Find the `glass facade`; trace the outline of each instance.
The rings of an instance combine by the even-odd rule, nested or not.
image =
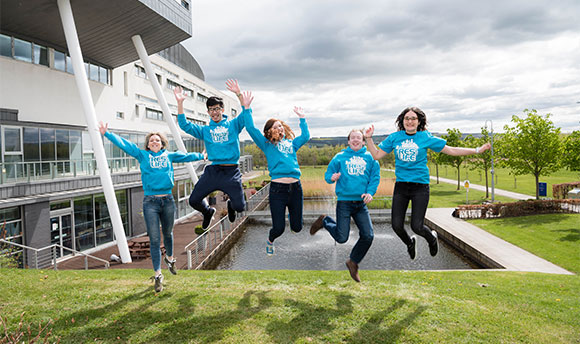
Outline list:
[[[0,209],[0,238],[19,244],[23,244],[22,215],[20,207],[10,207],[8,208]],[[22,268],[23,262],[23,250],[15,246],[5,244],[0,246],[0,255],[7,257],[12,262],[7,265],[13,264]]]

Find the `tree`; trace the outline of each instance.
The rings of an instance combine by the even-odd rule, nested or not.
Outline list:
[[[555,128],[553,122],[548,118],[552,115],[547,113],[545,117],[538,114],[535,109],[530,110],[525,109],[526,118],[520,118],[516,115],[512,116],[512,122],[515,123],[515,127],[504,126],[505,133],[501,141],[501,146],[502,154],[505,158],[505,163],[512,171],[516,175],[531,174],[535,176],[536,186],[536,199],[539,199],[539,176],[547,176],[559,169],[560,137],[559,139],[560,128]]]
[[[441,164],[442,156],[446,154],[442,153],[438,153],[430,150],[429,149],[427,153],[428,155],[428,161],[432,162],[435,166],[436,172],[436,183],[439,184],[439,165]]]
[[[487,150],[486,152],[473,156],[469,158],[469,163],[472,170],[482,169],[485,175],[486,191],[486,198],[489,198],[489,185],[488,172],[491,168],[491,150]],[[479,147],[486,143],[491,141],[490,134],[486,127],[482,127],[481,132],[482,136],[479,138],[470,137],[465,141],[469,147]]]
[[[573,131],[569,136],[565,138],[562,147],[562,155],[563,157],[562,162],[563,166],[567,168],[572,171],[580,171],[580,131]]]
[[[439,159],[442,164],[446,164],[451,166],[457,169],[457,190],[461,189],[460,188],[460,169],[461,165],[465,158],[464,156],[453,156],[442,153],[439,155]],[[464,145],[461,139],[462,135],[458,129],[447,129],[447,135],[442,135],[442,139],[443,138],[447,140],[447,146],[460,147]]]

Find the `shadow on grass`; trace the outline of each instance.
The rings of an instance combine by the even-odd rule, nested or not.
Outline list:
[[[292,308],[299,313],[292,319],[288,321],[275,320],[268,323],[266,330],[274,342],[279,343],[293,343],[299,340],[314,337],[318,337],[333,330],[335,326],[331,324],[331,320],[352,312],[352,296],[347,294],[340,294],[336,296],[336,308],[327,308],[303,302],[290,299],[285,299],[285,307]]]
[[[567,232],[568,234],[560,238],[559,241],[568,241],[572,242],[579,241],[580,239],[580,230],[571,228],[569,229],[555,230],[555,232],[566,234]]]
[[[176,303],[180,306],[176,309],[169,310],[158,304],[168,298],[174,297],[172,293],[163,293],[155,295],[151,287],[116,302],[107,304],[99,307],[74,313],[56,322],[53,332],[64,342],[84,342],[96,340],[105,341],[127,341],[131,337],[132,342],[154,343],[177,342],[187,342],[194,338],[201,342],[212,342],[221,340],[226,329],[251,317],[257,313],[271,306],[272,302],[266,296],[264,292],[247,291],[239,301],[235,310],[227,309],[213,315],[196,316],[194,301],[198,295],[190,295],[183,297]],[[150,331],[151,335],[140,337],[136,334],[143,331]],[[252,306],[250,298],[254,294],[257,298],[257,305]],[[76,319],[74,323],[70,322],[72,318]],[[149,329],[156,326],[155,330]]]
[[[406,301],[404,300],[399,300],[387,309],[382,311],[377,312],[371,315],[367,322],[361,326],[357,332],[347,339],[347,343],[392,343],[397,342],[403,330],[411,325],[419,315],[425,311],[427,307],[423,306],[420,306],[403,318],[401,318],[385,329],[380,327],[384,327],[383,323],[387,322],[389,315],[405,305]]]

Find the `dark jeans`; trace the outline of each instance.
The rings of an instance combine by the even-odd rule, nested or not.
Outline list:
[[[359,239],[353,248],[350,255],[351,260],[358,264],[360,263],[368,251],[372,243],[374,236],[372,224],[366,204],[362,201],[338,201],[336,208],[336,221],[327,215],[323,221],[323,225],[337,242],[341,244],[347,242],[349,237],[351,216],[359,229]]]
[[[237,165],[232,166],[212,165],[208,165],[205,169],[195,186],[189,198],[189,204],[195,209],[205,215],[209,212],[209,206],[204,199],[209,193],[217,190],[222,191],[228,195],[231,201],[232,206],[235,211],[242,212],[245,208],[245,204],[241,173]]]
[[[269,199],[272,222],[272,227],[269,233],[269,240],[272,242],[283,234],[285,227],[285,210],[288,206],[290,229],[295,232],[299,232],[302,230],[303,222],[303,192],[300,181],[298,181],[290,184],[271,182],[269,193]]]
[[[411,239],[404,227],[405,216],[408,206],[410,200],[412,204],[411,219],[411,229],[418,235],[423,237],[431,244],[435,239],[430,229],[424,226],[424,221],[425,215],[429,201],[429,184],[412,183],[404,182],[396,182],[395,185],[392,203],[392,228],[402,241],[407,245],[411,245]]]
[[[173,232],[174,218],[176,207],[172,195],[159,197],[153,196],[145,196],[143,202],[143,213],[150,242],[150,252],[154,270],[157,271],[161,269],[161,251],[160,247],[161,239],[159,228],[161,224],[161,231],[163,235],[163,240],[167,256],[173,256]]]

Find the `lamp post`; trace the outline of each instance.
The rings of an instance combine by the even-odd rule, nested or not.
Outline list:
[[[491,195],[491,201],[493,204],[494,200],[494,186],[495,188],[494,181],[494,163],[493,142],[493,124],[492,120],[486,120],[484,125],[487,130],[487,122],[490,122],[490,126],[491,130],[490,129],[491,147],[491,190],[492,188]]]

